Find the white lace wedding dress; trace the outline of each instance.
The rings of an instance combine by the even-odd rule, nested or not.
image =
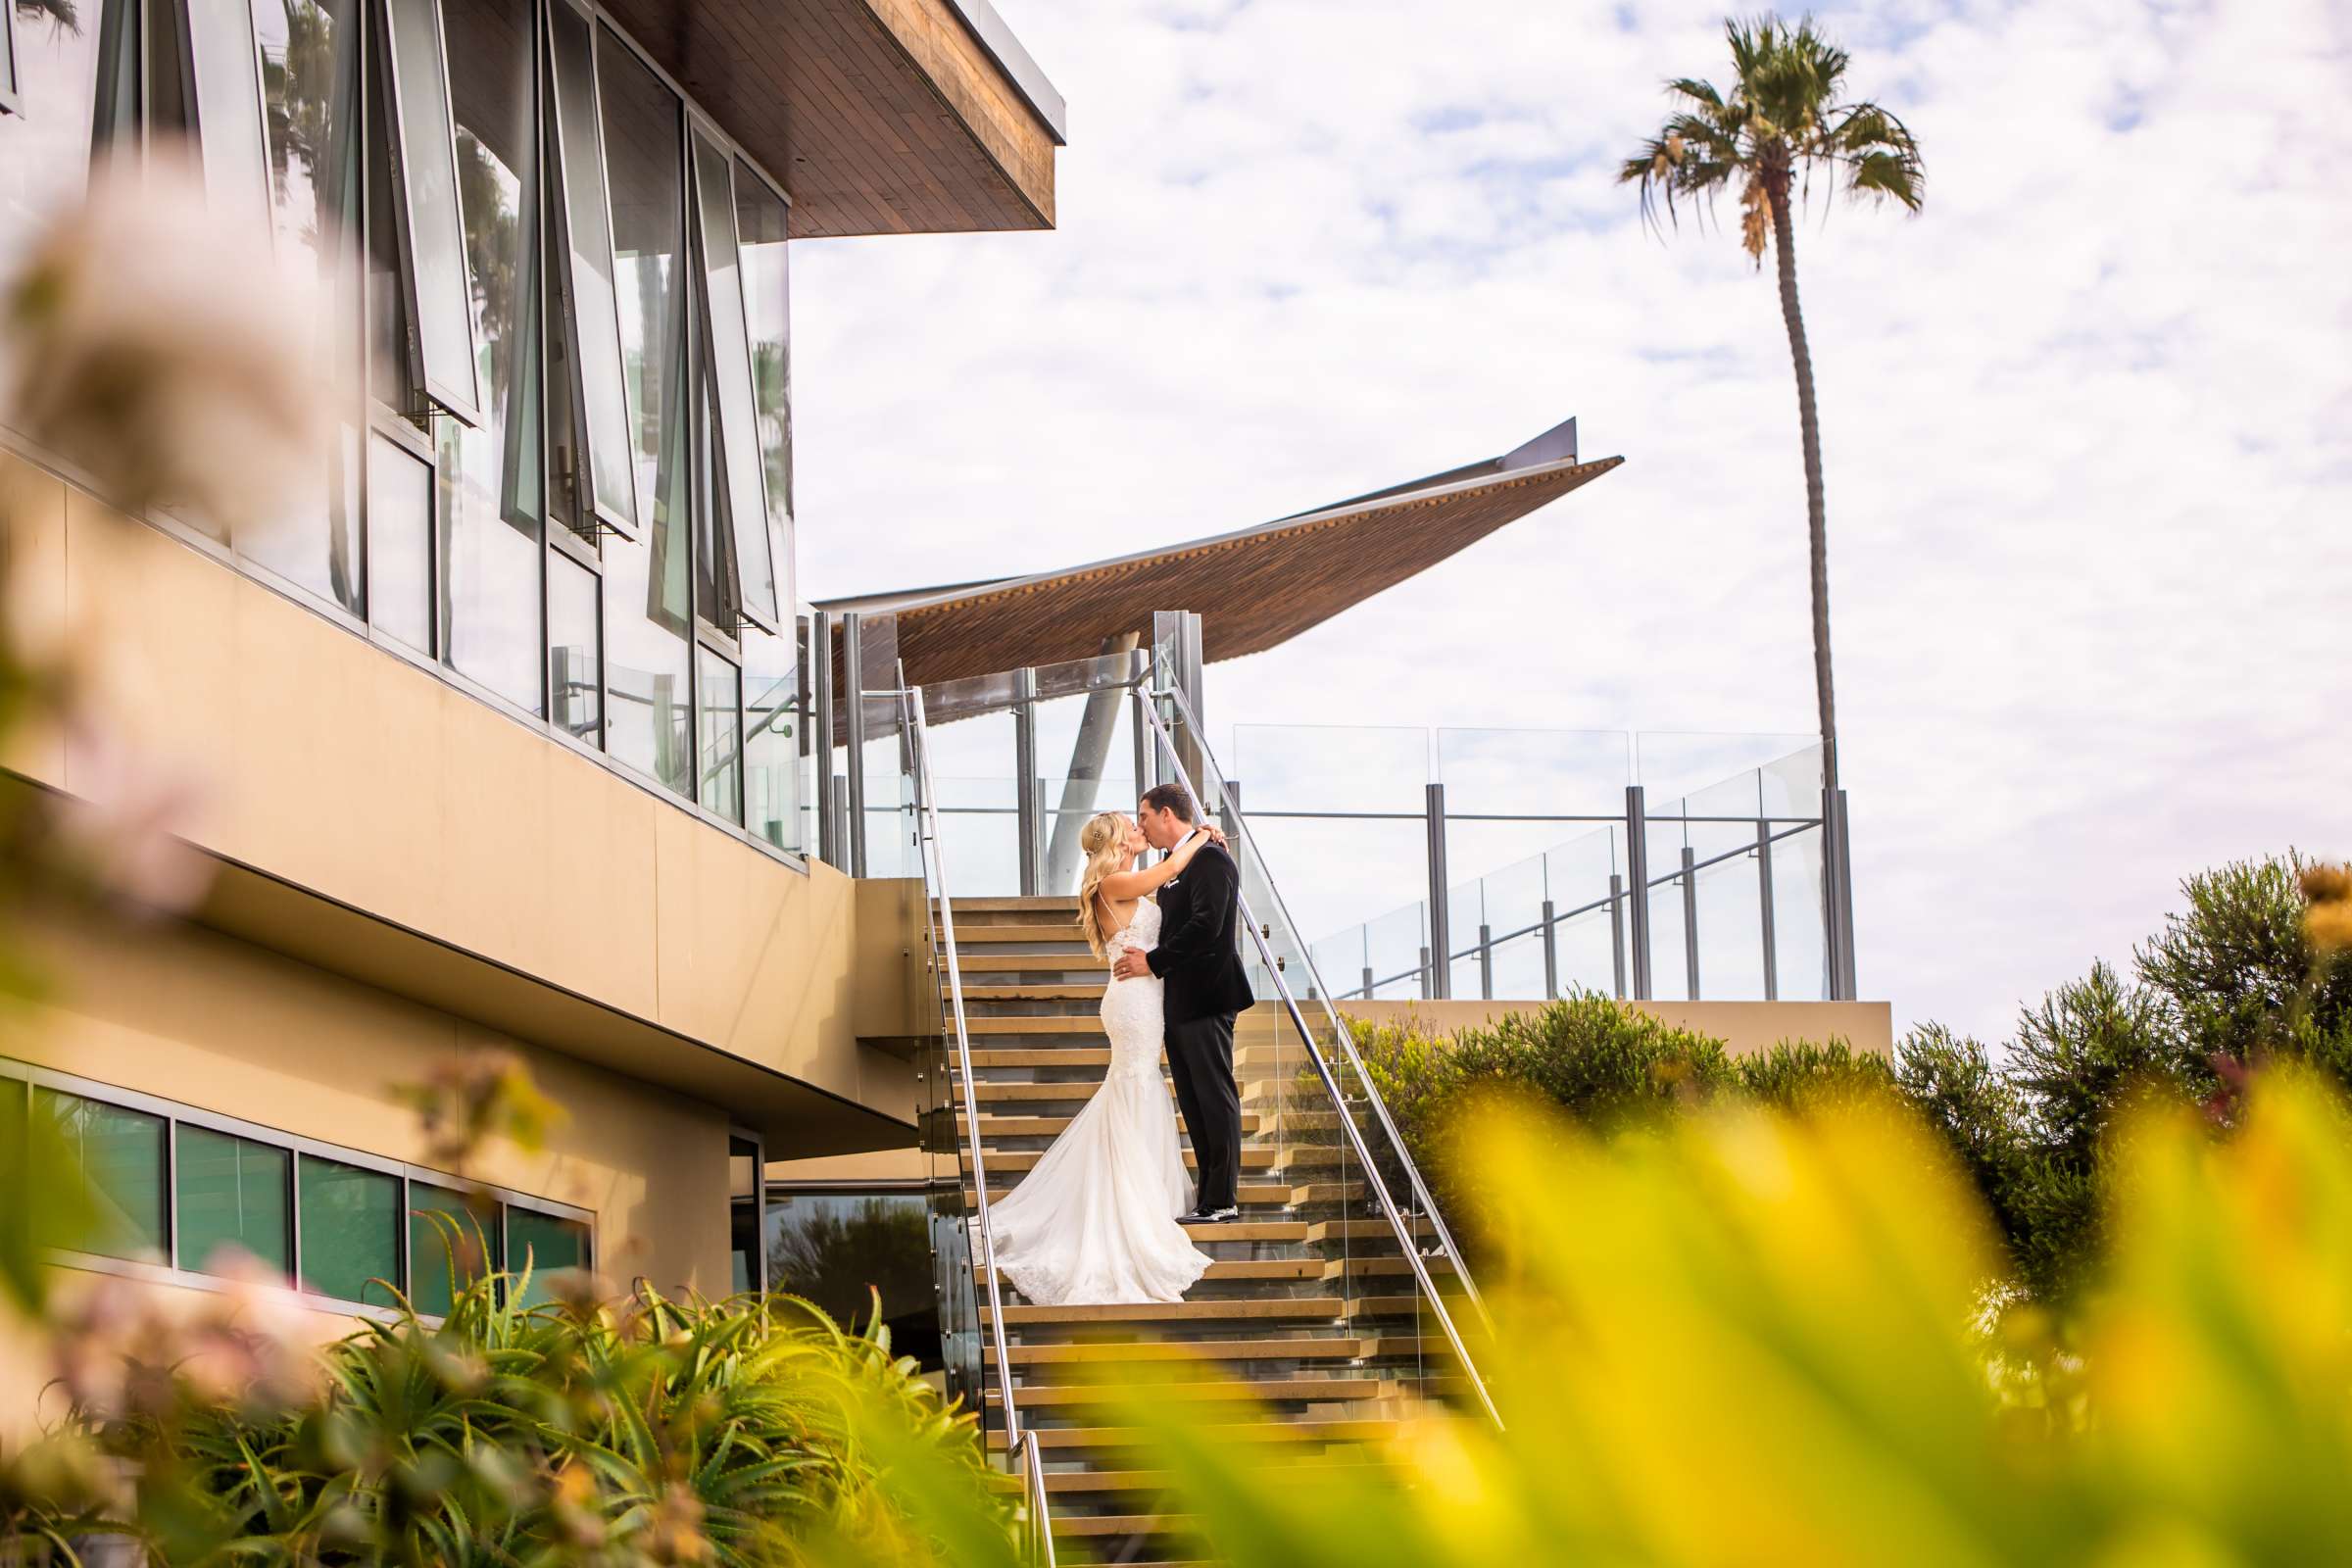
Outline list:
[[[1183,1163],[1175,1108],[1160,1069],[1163,1039],[1162,982],[1156,977],[1109,981],[1100,1010],[1112,1056],[1104,1082],[1011,1195],[990,1211],[999,1268],[1032,1303],[1059,1305],[1177,1301],[1211,1262],[1193,1244],[1177,1218],[1191,1207],[1195,1186]],[[1113,963],[1123,951],[1149,952],[1156,945],[1161,917],[1157,905],[1147,899],[1106,948]]]

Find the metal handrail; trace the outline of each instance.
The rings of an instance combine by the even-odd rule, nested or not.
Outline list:
[[[1042,1446],[1035,1430],[1031,1429],[1023,1433],[1022,1452],[1030,1514],[1031,1561],[1040,1568],[1056,1568],[1050,1505],[1044,1478]]]
[[[1468,1269],[1467,1261],[1451,1236],[1441,1211],[1405,1149],[1404,1142],[1354,1045],[1353,1034],[1331,1004],[1332,991],[1272,878],[1269,865],[1266,878],[1267,891],[1283,920],[1296,939],[1308,973],[1312,998],[1321,1002],[1334,1032],[1392,1146],[1396,1149],[1420,1207],[1428,1216],[1447,1256],[1452,1259],[1467,1297],[1490,1334],[1494,1324]],[[1170,699],[1192,734],[1198,737],[1203,755],[1214,760],[1201,727],[1181,691],[1173,688],[1161,694]],[[1173,754],[1173,741],[1148,702],[1144,707]],[[1245,810],[1234,812],[1243,838],[1250,839]],[[1280,970],[1268,954],[1267,964],[1281,988]],[[1258,856],[1261,865],[1267,864],[1261,852]],[[1181,760],[1174,762],[1182,776]]]
[[[1344,1130],[1422,1292],[1489,1415],[1499,1429],[1502,1420],[1468,1349],[1442,1298],[1354,1120],[1347,1111],[1348,1102],[1285,980],[1263,929],[1256,920],[1246,897],[1237,890],[1238,908],[1312,1064],[1333,1101],[1340,1127]],[[1416,1190],[1475,1307],[1486,1317],[1464,1259],[1453,1246],[1434,1203],[1428,1200],[1419,1174],[1370,1082],[1344,1024],[1331,1012],[1338,1034]],[[1204,820],[1208,808],[1186,768],[1179,751],[1152,701],[1141,705],[1175,774]],[[1151,696],[1171,698],[1196,738],[1200,732],[1179,691],[1152,692]],[[1268,887],[1279,909],[1283,906],[1269,876]]]
[[[903,668],[898,694],[912,752],[918,844],[922,847],[925,878],[937,906],[958,1077],[963,1089],[963,1106],[971,1131],[969,1142],[974,1185],[977,1196],[976,1215],[989,1301],[1007,1454],[1014,1453],[1022,1434],[1012,1381],[991,1222],[988,1183],[979,1130],[980,1110],[970,1054],[968,1026],[927,747],[923,699],[920,688],[906,685]]]

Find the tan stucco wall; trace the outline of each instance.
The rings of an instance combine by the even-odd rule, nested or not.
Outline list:
[[[0,763],[72,795],[105,794],[130,769],[184,780],[191,794],[173,831],[202,849],[546,984],[903,1119],[912,1112],[912,1077],[899,1055],[859,1044],[861,1032],[895,1032],[906,1010],[886,972],[906,944],[885,918],[860,968],[858,886],[827,866],[792,867],[698,819],[669,801],[155,527],[119,515],[54,475],[0,453],[0,489],[22,615],[64,629],[94,672],[95,744],[52,733],[16,736]],[[860,1028],[859,997],[883,1003],[882,1031]]]
[[[1654,1001],[1626,1004],[1675,1026],[1685,1027],[1724,1040],[1735,1055],[1762,1052],[1783,1041],[1799,1040],[1823,1043],[1841,1038],[1854,1050],[1888,1055],[1892,1050],[1891,1004],[1880,1002],[1828,1003],[1707,1001],[1688,1002]],[[1379,1022],[1416,1016],[1446,1032],[1481,1025],[1508,1013],[1539,1010],[1544,1002],[1456,1001],[1342,1002],[1335,1005],[1346,1015]]]
[[[415,1111],[393,1100],[391,1085],[416,1082],[466,1048],[494,1047],[518,1051],[541,1090],[568,1114],[538,1153],[499,1141],[485,1148],[471,1176],[520,1193],[569,1202],[595,1214],[600,1270],[619,1283],[641,1274],[661,1284],[724,1294],[729,1287],[727,1113],[483,1028],[201,928],[172,924],[130,930],[51,920],[30,950],[56,995],[0,1045],[0,1052],[25,1061],[382,1156],[424,1163],[425,1144]]]

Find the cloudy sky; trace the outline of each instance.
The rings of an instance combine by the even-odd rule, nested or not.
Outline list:
[[[1645,233],[1613,168],[1661,115],[1663,77],[1726,74],[1718,1],[999,0],[1002,11],[1071,102],[1055,233],[806,243],[795,281],[803,592],[809,597],[1051,566],[1243,525],[1503,450],[1574,414],[1587,455],[1624,454],[1623,469],[1280,651],[1211,670],[1212,721],[1803,732],[1813,725],[1800,461],[1787,347],[1773,289],[1723,232]],[[1922,217],[1842,208],[1804,225],[1799,264],[1823,404],[1841,735],[1852,804],[1862,992],[1917,1018],[2002,1034],[2018,1004],[2145,935],[2188,870],[2286,847],[2352,852],[2352,10],[2333,0],[2041,0],[2010,5],[1899,1],[1821,13],[1855,55],[1853,87],[1901,113],[1924,144],[1931,181]]]

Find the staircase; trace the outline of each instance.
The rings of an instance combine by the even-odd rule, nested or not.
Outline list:
[[[1245,1104],[1240,1222],[1189,1227],[1214,1264],[1182,1303],[1058,1307],[1029,1303],[1001,1279],[1004,1344],[1020,1433],[1032,1437],[1055,1542],[1078,1544],[1089,1561],[1201,1561],[1194,1526],[1136,1428],[1105,1423],[1098,1384],[1181,1406],[1229,1442],[1264,1446],[1271,1467],[1327,1456],[1365,1461],[1412,1399],[1460,1392],[1465,1385],[1385,1210],[1379,1206],[1287,1012],[1261,1002],[1237,1027],[1236,1070]],[[995,1202],[1006,1196],[1099,1087],[1110,1055],[1097,1014],[1106,974],[1078,934],[1074,899],[998,897],[954,900],[953,925],[970,1046],[971,1100],[948,1049],[926,1057],[926,1139],[936,1174],[959,1173],[963,1215],[977,1213],[971,1146],[977,1143]],[[977,1353],[962,1380],[981,1404],[992,1449],[1007,1448],[990,1296],[971,1241],[973,1288]],[[1446,1290],[1450,1260],[1432,1249],[1424,1264]]]

